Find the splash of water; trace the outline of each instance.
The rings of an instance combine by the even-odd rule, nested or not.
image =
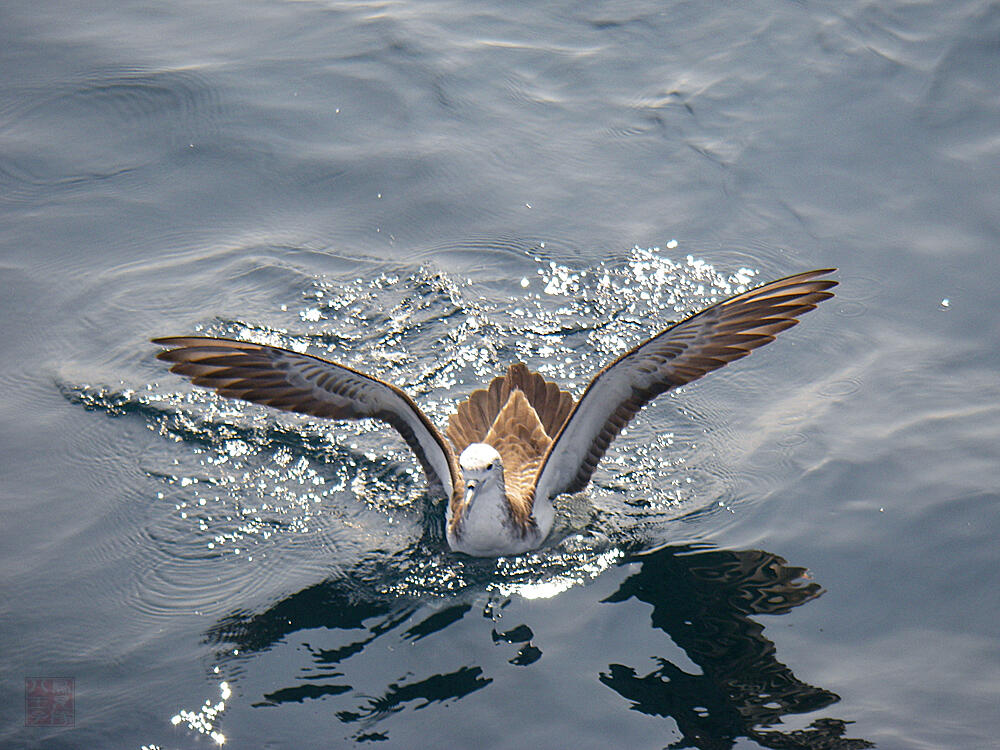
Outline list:
[[[424,266],[409,274],[384,272],[370,279],[312,278],[298,300],[280,303],[289,327],[267,327],[239,320],[206,321],[200,332],[317,353],[396,383],[415,396],[434,422],[443,424],[459,399],[519,359],[577,393],[605,363],[644,338],[701,307],[748,288],[757,274],[746,267],[727,274],[692,256],[677,261],[658,249],[633,247],[624,261],[607,261],[588,268],[574,268],[535,256],[535,277],[512,281],[512,296],[501,303],[480,298],[471,282]],[[228,559],[247,573],[284,544],[319,547],[335,567],[379,549],[390,555],[412,548],[420,528],[425,486],[405,445],[370,423],[333,423],[299,418],[220,398],[203,390],[164,391],[161,385],[115,386],[68,385],[64,389],[71,400],[112,415],[139,414],[153,432],[182,446],[152,458],[146,472],[159,486],[154,502],[173,507],[168,526],[156,535],[167,560],[197,555]],[[689,465],[695,443],[672,430],[652,429],[641,415],[610,450],[585,503],[564,502],[563,543],[496,566],[492,573],[506,590],[537,595],[589,579],[613,562],[613,551],[651,526],[688,513],[699,498],[719,496],[718,478]],[[404,556],[402,576],[386,589],[445,594],[469,584],[468,574],[455,559],[426,550]]]

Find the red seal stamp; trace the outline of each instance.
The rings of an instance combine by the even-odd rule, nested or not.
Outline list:
[[[73,678],[25,678],[25,726],[73,726],[75,722],[75,683]]]

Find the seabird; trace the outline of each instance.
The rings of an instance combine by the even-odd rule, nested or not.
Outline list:
[[[522,364],[514,364],[486,388],[474,391],[449,419],[446,440],[410,396],[396,386],[337,363],[273,346],[220,338],[179,336],[153,339],[166,348],[157,358],[173,363],[170,369],[221,395],[312,416],[336,419],[377,419],[394,427],[417,456],[432,492],[447,497],[446,536],[451,549],[479,557],[519,554],[539,546],[550,532],[554,517],[552,498],[584,489],[609,445],[636,413],[657,395],[697,379],[774,340],[777,334],[797,324],[798,318],[833,296],[834,280],[824,278],[836,269],[823,269],[796,274],[749,290],[717,303],[669,327],[619,357],[593,377],[579,400]]]

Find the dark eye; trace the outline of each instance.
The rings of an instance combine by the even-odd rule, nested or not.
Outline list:
[[[487,467],[487,470],[491,470],[494,468],[495,462],[490,462]]]

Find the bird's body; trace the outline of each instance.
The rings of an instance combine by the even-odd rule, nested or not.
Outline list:
[[[639,409],[658,394],[698,378],[773,340],[777,333],[798,323],[798,317],[834,295],[829,291],[837,282],[823,278],[830,269],[793,275],[724,300],[668,328],[618,358],[593,379],[579,400],[522,364],[513,365],[486,388],[472,393],[450,418],[446,440],[409,396],[395,386],[333,362],[275,347],[225,339],[198,337],[172,337],[153,340],[169,348],[157,356],[173,363],[171,370],[221,394],[308,415],[338,419],[378,418],[394,427],[416,454],[433,491],[447,496],[446,537],[451,549],[476,556],[519,554],[542,545],[554,522],[553,496],[584,489],[611,441]]]
[[[502,376],[494,379],[487,389],[474,392],[450,418],[447,434],[458,452],[464,490],[462,504],[448,504],[446,535],[451,548],[477,557],[519,553],[538,546],[550,532],[554,516],[550,497],[536,491],[535,481],[541,464],[558,431],[566,420],[574,404],[572,396],[521,364],[515,364]]]
[[[485,557],[520,553],[537,547],[548,535],[554,516],[551,501],[540,501],[535,503],[527,520],[521,520],[515,513],[505,481],[502,461],[498,452],[486,442],[470,445],[459,459],[465,485],[462,513],[456,513],[450,504],[446,516],[446,537],[452,549],[476,556]],[[467,460],[472,454],[485,454],[492,457],[488,465],[477,465]]]

